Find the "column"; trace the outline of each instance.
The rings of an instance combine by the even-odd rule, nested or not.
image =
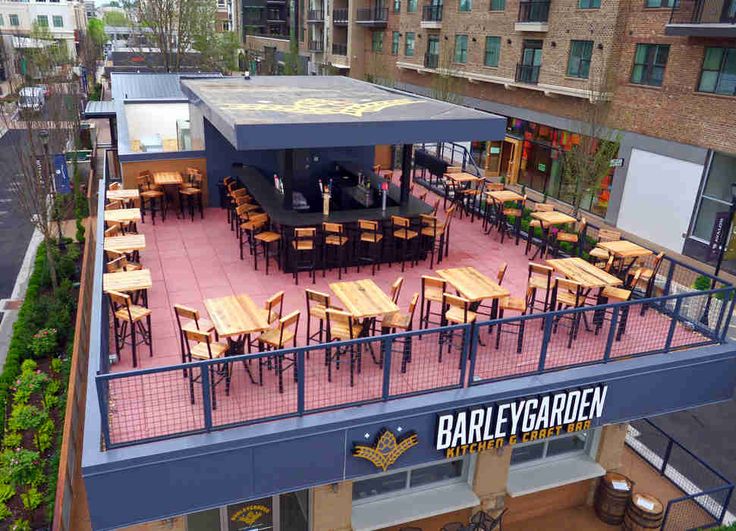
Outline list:
[[[311,489],[311,499],[310,516],[312,520],[311,528],[315,531],[351,531],[352,527],[352,482],[347,480],[342,482],[319,486]]]
[[[502,448],[486,451],[477,455],[475,473],[472,486],[475,493],[480,499],[481,505],[478,509],[489,511],[494,514],[504,508],[507,482],[512,451],[512,447],[507,445]]]
[[[284,152],[284,171],[281,177],[283,184],[284,195],[283,198],[283,208],[286,210],[292,210],[293,206],[293,187],[294,165],[294,149],[286,149]]]
[[[404,144],[402,151],[402,172],[400,180],[400,188],[401,192],[400,197],[400,206],[407,206],[409,199],[409,191],[411,180],[412,144]]]
[[[602,428],[601,433],[600,440],[596,457],[596,461],[607,471],[614,471],[621,468],[623,461],[623,456],[625,445],[625,439],[628,428],[628,423],[620,423],[622,424],[609,425]]]

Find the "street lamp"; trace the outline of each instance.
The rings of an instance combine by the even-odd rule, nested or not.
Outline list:
[[[736,182],[732,182],[730,187],[731,193],[731,203],[729,209],[728,217],[726,223],[726,231],[720,236],[720,241],[716,242],[720,247],[719,253],[714,272],[714,276],[717,277],[720,271],[727,246],[730,238],[733,218],[736,211]],[[703,314],[700,321],[707,326],[712,294],[709,294]],[[710,290],[714,290],[716,281],[713,277],[711,281]]]
[[[48,149],[49,137],[50,135],[48,130],[42,129],[39,133],[39,137],[43,146],[44,156],[43,170],[45,179],[51,179],[53,183],[53,176],[49,168],[49,153]],[[55,183],[52,185],[53,208],[52,213],[56,218],[58,234],[58,248],[62,251],[66,248],[63,240],[63,236],[60,217],[60,213],[57,207],[57,199]]]

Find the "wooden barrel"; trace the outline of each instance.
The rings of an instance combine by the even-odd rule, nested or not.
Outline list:
[[[655,497],[651,495],[643,493],[636,493],[630,499],[627,505],[623,523],[623,528],[628,531],[638,531],[655,529],[659,529],[663,523],[664,513],[663,504]]]
[[[612,472],[608,472],[600,481],[596,493],[594,507],[599,519],[606,523],[613,525],[622,525],[627,504],[631,496],[633,484],[626,476]]]

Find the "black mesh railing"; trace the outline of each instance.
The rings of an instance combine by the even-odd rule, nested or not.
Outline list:
[[[422,9],[422,21],[435,22],[442,21],[443,9],[443,5],[425,5]]]
[[[323,41],[315,40],[310,40],[308,43],[308,50],[314,52],[322,52],[324,49],[324,45]]]
[[[347,44],[336,43],[332,43],[332,54],[334,55],[347,56]]]
[[[356,21],[360,23],[376,23],[374,22],[385,23],[388,18],[388,8],[371,7],[369,8],[360,8],[357,10]]]
[[[344,25],[348,24],[349,16],[349,10],[346,8],[337,8],[333,9],[332,16],[333,23],[339,25]]]
[[[521,64],[517,64],[516,71],[515,81],[517,82],[531,84],[537,84],[539,80],[540,66]]]
[[[670,18],[670,24],[736,24],[736,4],[731,0],[680,0],[673,6]]]
[[[425,68],[435,69],[438,67],[439,61],[439,54],[425,53],[424,64]]]
[[[549,0],[522,0],[519,4],[518,22],[548,22],[550,2]]]
[[[309,9],[307,12],[307,22],[324,22],[324,11],[321,9]]]

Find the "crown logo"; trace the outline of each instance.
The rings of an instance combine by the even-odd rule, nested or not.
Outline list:
[[[249,526],[251,526],[265,515],[270,513],[270,508],[259,504],[252,505],[249,505],[242,508],[232,515],[231,521],[244,523]]]
[[[390,430],[384,430],[378,438],[373,446],[355,445],[353,452],[354,457],[365,459],[384,472],[392,465],[396,462],[398,458],[410,449],[418,444],[418,439],[416,434],[409,434],[400,441],[397,438]]]

